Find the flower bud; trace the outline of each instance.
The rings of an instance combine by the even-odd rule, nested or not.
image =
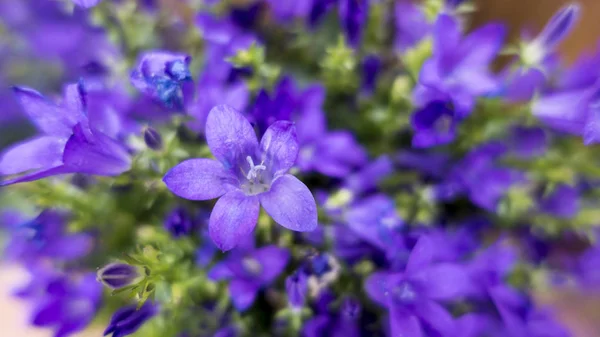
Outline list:
[[[115,337],[125,336],[136,332],[144,323],[158,312],[158,307],[149,302],[147,302],[137,310],[136,305],[132,305],[124,307],[115,312],[111,318],[109,325],[104,332],[103,336],[111,335]]]
[[[163,145],[162,137],[161,137],[160,133],[153,128],[151,127],[147,127],[144,131],[143,135],[145,143],[150,149],[157,150],[161,150]]]
[[[307,275],[302,270],[298,270],[286,278],[285,285],[289,304],[294,308],[300,308],[304,306],[308,284],[307,279]]]
[[[188,235],[190,234],[193,228],[193,220],[191,216],[187,210],[183,208],[179,207],[169,213],[164,223],[165,229],[170,232],[173,237],[177,238]]]
[[[134,283],[134,282],[140,275],[138,267],[123,263],[111,263],[99,270],[97,274],[97,279],[104,284],[110,288],[117,289],[125,287]]]

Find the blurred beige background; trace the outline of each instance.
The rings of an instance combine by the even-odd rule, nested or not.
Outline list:
[[[563,5],[569,2],[565,0],[477,0],[479,11],[476,16],[475,23],[479,23],[492,19],[500,19],[509,21],[513,37],[517,36],[521,28],[528,27],[535,31],[539,30],[553,13]],[[574,337],[600,337],[600,294],[562,293],[539,294],[538,298],[540,303],[553,305],[559,318],[572,329]],[[0,265],[0,337],[47,337],[52,335],[50,331],[28,328],[27,304],[13,300],[10,296],[10,291],[27,279],[17,268],[4,265]],[[568,40],[564,42],[561,49],[567,60],[572,61],[583,51],[595,50],[600,36],[600,0],[578,0],[584,7],[582,20]],[[77,337],[90,337],[101,336],[101,330],[95,329]]]

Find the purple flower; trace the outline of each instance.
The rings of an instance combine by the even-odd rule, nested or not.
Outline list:
[[[495,212],[501,199],[508,192],[511,187],[525,184],[528,180],[524,173],[515,169],[501,166],[497,162],[501,157],[507,153],[507,148],[504,144],[496,143],[486,143],[474,149],[452,168],[446,178],[437,188],[437,197],[443,200],[452,199],[461,194],[466,194],[474,204],[491,212]]]
[[[93,245],[93,240],[90,235],[82,233],[67,233],[66,227],[67,223],[66,215],[53,210],[45,210],[38,215],[35,219],[15,224],[9,229],[12,235],[5,252],[7,258],[27,262],[34,262],[41,258],[48,258],[60,261],[74,260],[82,257],[89,253]]]
[[[113,289],[119,289],[127,286],[133,283],[140,275],[138,268],[134,266],[128,264],[122,263],[112,263],[107,265],[98,271],[97,275],[97,279],[105,285]]]
[[[399,51],[403,52],[415,46],[432,31],[432,24],[427,19],[422,9],[422,7],[411,1],[405,0],[401,0],[396,3],[395,8],[395,26],[396,30],[395,39],[395,46]]]
[[[118,142],[97,129],[89,120],[86,114],[86,96],[81,84],[72,84],[67,86],[63,102],[59,105],[49,101],[34,90],[23,88],[15,88],[16,94],[25,112],[43,134],[24,142],[14,145],[6,150],[0,159],[0,174],[9,176],[0,184],[4,185],[36,180],[50,176],[69,173],[77,173],[107,176],[115,176],[129,170],[131,162],[129,154],[125,148]]]
[[[236,73],[234,68],[231,63],[226,60],[236,55],[239,51],[248,49],[253,43],[257,43],[257,38],[236,26],[232,21],[226,18],[215,18],[212,14],[204,13],[200,13],[196,19],[196,24],[203,33],[203,37],[207,43],[206,57],[207,61],[205,68],[214,76],[225,81],[229,81],[235,78]]]
[[[436,248],[427,237],[422,237],[417,243],[410,255],[405,271],[400,273],[384,272],[375,272],[366,280],[365,288],[370,298],[379,304],[388,308],[391,334],[395,336],[423,336],[423,324],[428,326],[442,336],[455,336],[455,323],[451,315],[438,301],[446,301],[460,298],[468,293],[472,283],[461,266],[450,263],[434,263],[433,259]]]
[[[588,88],[565,91],[561,91],[543,96],[533,102],[532,109],[532,113],[546,124],[556,130],[563,132],[570,133],[582,136],[585,145],[590,145],[600,142],[600,80]]]
[[[102,0],[72,0],[75,4],[84,8],[90,8],[95,6]]]
[[[576,3],[571,3],[558,11],[550,20],[539,35],[535,38],[526,40],[521,43],[519,54],[521,65],[511,65],[507,70],[505,76],[506,81],[504,91],[507,98],[514,101],[525,100],[531,99],[538,90],[545,89],[544,87],[549,81],[548,75],[557,70],[558,64],[555,52],[558,45],[570,32],[580,16],[580,5]]]
[[[347,39],[350,45],[355,46],[360,42],[362,35],[362,31],[368,19],[369,4],[369,0],[339,0],[339,15],[342,26]]]
[[[377,87],[377,80],[382,67],[380,58],[376,55],[373,54],[366,57],[365,58],[362,63],[362,89],[365,93],[370,94],[374,92]]]
[[[313,27],[331,10],[338,0],[313,0],[308,19],[308,24]]]
[[[217,78],[208,68],[204,75],[198,83],[197,92],[202,93],[197,96],[195,100],[188,108],[188,114],[196,119],[186,124],[194,131],[200,133],[204,132],[208,115],[211,109],[215,106],[221,104],[229,105],[239,111],[244,111],[248,104],[250,94],[247,85],[242,81],[231,83],[226,83],[221,79]]]
[[[83,275],[79,280],[75,281],[54,272],[38,268],[34,272],[32,283],[19,295],[29,298],[35,302],[31,320],[33,325],[39,327],[52,327],[54,331],[54,337],[66,337],[82,330],[91,322],[100,306],[102,291],[101,285],[97,282],[93,273]]]
[[[440,101],[435,100],[430,102],[424,107],[414,112],[411,118],[411,123],[415,133],[412,140],[412,146],[415,148],[423,148],[446,144],[452,142],[456,136],[456,128],[459,121],[452,107],[450,102]]]
[[[367,242],[386,253],[388,257],[392,258],[398,254],[402,249],[404,245],[403,236],[400,231],[404,227],[404,222],[399,216],[396,210],[394,201],[382,194],[378,194],[360,201],[351,206],[345,216],[348,227],[357,235]]]
[[[108,325],[103,334],[103,336],[122,337],[134,333],[148,320],[158,313],[158,307],[148,301],[139,309],[137,309],[137,304],[123,307],[114,313]]]
[[[293,308],[301,308],[304,306],[306,298],[306,294],[308,290],[308,285],[307,276],[303,270],[297,270],[291,275],[286,278],[285,285],[286,291],[288,298],[289,305]]]
[[[505,27],[498,24],[489,24],[461,39],[461,31],[456,18],[443,14],[438,17],[433,30],[433,57],[426,61],[421,70],[418,83],[413,94],[415,104],[419,107],[424,107],[432,101],[451,101],[455,111],[455,119],[460,120],[471,112],[475,103],[475,98],[496,91],[498,84],[496,78],[491,74],[488,68],[490,63],[501,49],[505,32]]]
[[[339,337],[359,337],[364,335],[360,327],[360,318],[361,308],[359,303],[352,299],[345,299],[341,305],[340,312],[336,315],[320,314],[306,322],[303,327],[302,332],[302,337],[324,337],[328,336]]]
[[[550,194],[541,198],[540,203],[540,207],[542,211],[555,217],[568,219],[576,216],[580,208],[580,204],[579,191],[574,187],[563,184],[558,184]]]
[[[251,249],[243,251],[239,250],[234,251],[223,261],[218,263],[210,270],[208,275],[211,280],[217,281],[226,279],[230,280],[229,285],[229,292],[234,305],[238,311],[244,311],[250,307],[254,301],[260,289],[270,285],[283,271],[288,262],[291,254],[285,249],[273,245],[255,249]]]
[[[334,177],[342,177],[348,174],[352,169],[363,165],[367,159],[365,151],[356,141],[352,133],[344,130],[328,131],[323,106],[325,95],[325,89],[320,85],[311,85],[299,93],[292,77],[284,77],[277,85],[273,93],[270,95],[262,89],[257,98],[252,113],[253,121],[261,132],[274,122],[278,120],[288,120],[296,122],[297,134],[300,147],[297,163],[300,170],[306,172],[316,171],[322,174]]]
[[[187,55],[162,51],[151,51],[143,54],[138,61],[136,67],[131,73],[130,78],[132,85],[146,96],[153,99],[162,104],[169,109],[183,110],[185,105],[191,101],[193,94],[193,82],[188,68],[191,61],[191,57]]]
[[[551,18],[542,31],[535,39],[524,43],[524,46],[521,52],[521,58],[523,63],[529,67],[541,66],[546,60],[546,59],[565,38],[570,32],[579,18],[581,9],[579,4],[575,3],[570,3],[562,8]]]
[[[216,106],[209,114],[205,132],[208,145],[217,160],[207,159],[193,159],[185,161],[170,170],[163,179],[169,189],[180,197],[193,200],[206,200],[220,197],[211,214],[209,222],[209,234],[218,247],[224,251],[232,249],[240,239],[252,232],[257,222],[261,204],[276,222],[289,229],[297,231],[313,231],[317,225],[317,215],[316,204],[310,190],[298,179],[286,173],[295,162],[298,152],[298,146],[294,125],[290,122],[280,121],[273,124],[268,128],[259,144],[252,126],[240,113],[229,106]]]
[[[295,0],[266,0],[277,21],[283,24],[291,22],[296,18],[303,19],[309,15],[313,1],[309,0],[303,0],[299,1]]]
[[[192,232],[194,224],[192,217],[186,209],[181,207],[177,207],[170,212],[167,216],[164,222],[164,226],[167,231],[175,238],[177,238],[188,235]]]

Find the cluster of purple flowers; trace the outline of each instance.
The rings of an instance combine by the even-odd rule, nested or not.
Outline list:
[[[22,264],[33,279],[15,293],[33,304],[31,323],[36,326],[53,328],[57,337],[66,337],[85,329],[104,307],[114,309],[104,336],[244,337],[251,336],[561,337],[570,335],[549,309],[536,303],[537,288],[592,290],[600,286],[600,246],[597,242],[600,169],[595,142],[600,142],[600,53],[588,55],[566,68],[555,50],[576,23],[582,9],[576,3],[563,6],[537,35],[508,42],[504,23],[491,23],[469,30],[464,15],[473,7],[468,1],[290,0],[206,1],[79,0],[44,3],[9,0],[0,10],[11,39],[0,42],[0,70],[39,63],[20,75],[2,71],[0,83],[29,83],[45,93],[21,85],[1,94],[0,138],[5,129],[18,139],[0,151],[0,227],[6,233],[5,260]],[[503,51],[513,59],[499,72],[493,65]],[[36,130],[17,130],[20,110]]]

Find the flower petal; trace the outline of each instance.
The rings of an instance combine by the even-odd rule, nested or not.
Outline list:
[[[257,222],[260,208],[258,198],[251,196],[246,196],[241,190],[232,190],[220,198],[213,209],[209,221],[209,235],[215,243],[218,248],[224,251],[234,248],[240,240],[249,234],[254,228]]]
[[[314,230],[317,226],[317,211],[315,199],[309,189],[299,180],[295,177],[287,174],[275,180],[272,185],[269,191],[259,195],[260,201],[268,214],[279,224],[291,230],[304,232]]]
[[[284,269],[288,262],[290,255],[287,250],[274,245],[263,247],[253,252],[251,256],[258,261],[263,268],[259,279],[266,284],[268,284],[274,281]]]
[[[442,336],[456,336],[455,330],[456,326],[451,314],[446,309],[436,302],[430,300],[426,300],[418,303],[416,306],[415,310],[420,319],[432,328]]]
[[[277,176],[283,174],[289,170],[294,164],[298,155],[299,147],[297,139],[295,126],[292,122],[286,121],[277,121],[270,126],[265,132],[261,140],[260,146],[263,157],[262,160],[271,171]]]
[[[62,154],[66,143],[66,139],[62,138],[47,136],[43,136],[28,140],[13,146],[6,151],[0,159],[0,174],[6,175],[15,174],[31,170],[41,169],[55,167],[62,164]]]
[[[5,186],[18,183],[27,182],[33,181],[52,176],[71,173],[75,173],[72,169],[62,165],[56,167],[45,170],[40,171],[36,171],[18,176],[19,177],[13,177],[0,181],[0,186]]]
[[[231,168],[241,160],[245,161],[246,156],[251,155],[255,155],[258,148],[258,142],[254,131],[251,125],[248,121],[242,114],[231,107],[226,105],[219,105],[210,111],[207,118],[205,135],[208,145],[216,159],[220,161],[226,168]]]
[[[244,311],[250,307],[254,301],[259,290],[259,286],[250,282],[238,279],[236,279],[231,281],[229,285],[229,289],[232,300],[235,307],[238,311]]]
[[[434,246],[432,240],[426,236],[421,236],[415,245],[410,254],[407,264],[406,268],[406,272],[409,273],[417,272],[423,268],[427,266],[433,261],[434,257]]]
[[[130,156],[126,150],[121,144],[109,137],[99,132],[94,132],[90,140],[85,132],[84,127],[79,124],[73,128],[73,134],[68,140],[64,150],[63,159],[64,164],[74,172],[97,175],[112,176],[118,175],[130,169],[131,161]]]
[[[233,178],[223,167],[220,162],[210,159],[203,158],[201,159],[192,159],[182,162],[168,171],[163,180],[171,192],[182,198],[193,200],[208,200],[216,198],[226,193],[227,189],[225,185],[230,183]]]
[[[390,336],[399,337],[423,337],[423,333],[421,325],[417,317],[401,309],[394,305],[392,305],[389,311],[391,316],[389,317],[390,323]]]
[[[39,130],[49,135],[62,136],[70,136],[72,127],[78,122],[78,112],[63,108],[55,104],[44,97],[38,92],[29,88],[15,87],[14,91],[24,111],[32,122],[36,125]]]
[[[466,270],[456,265],[445,263],[433,266],[424,268],[412,275],[411,279],[419,282],[422,286],[428,297],[437,300],[449,300],[464,296],[473,288],[473,286]]]

